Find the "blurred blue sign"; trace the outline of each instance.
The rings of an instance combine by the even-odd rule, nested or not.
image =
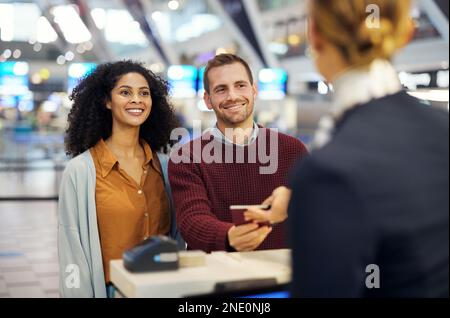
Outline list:
[[[29,67],[28,63],[24,62],[19,62],[8,61],[0,63],[0,94],[5,95],[20,95],[24,94],[28,92],[28,77]]]
[[[269,69],[261,69],[258,75],[258,98],[265,100],[279,100],[283,99],[286,95],[287,87],[287,73],[284,69],[274,68]]]
[[[96,68],[97,64],[95,63],[73,63],[69,65],[68,70],[68,79],[67,83],[68,87],[68,91],[69,95],[71,94],[73,89],[77,86],[80,80],[89,74]]]
[[[10,108],[15,107],[18,105],[18,98],[16,98],[16,96],[7,95],[5,96],[0,97],[0,107],[6,108]]]
[[[0,76],[8,75],[21,76],[27,76],[29,71],[29,66],[27,62],[20,62],[7,61],[0,63]]]
[[[27,93],[20,95],[4,95],[0,96],[0,108],[13,108],[17,107],[21,112],[29,112],[33,110],[34,109],[33,94],[32,92],[28,91]]]
[[[167,73],[171,96],[175,98],[192,98],[196,97],[197,91],[197,83],[198,71],[195,66],[187,65],[173,65],[168,68],[168,73]]]

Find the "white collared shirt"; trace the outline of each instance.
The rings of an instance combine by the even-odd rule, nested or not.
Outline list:
[[[218,127],[217,124],[215,126],[209,130],[213,136],[222,142],[227,145],[246,146],[250,145],[251,144],[256,140],[259,133],[259,128],[258,126],[254,121],[253,126],[253,130],[251,135],[248,141],[248,143],[244,144],[239,144],[235,143],[224,135]]]
[[[396,71],[390,62],[386,60],[378,59],[372,62],[369,66],[361,68],[349,69],[338,76],[332,83],[334,91],[334,102],[329,114],[322,117],[319,122],[319,126],[314,137],[313,148],[320,148],[331,140],[336,121],[340,120],[347,111],[359,105],[367,103],[372,100],[397,93],[401,90],[401,85]]]
[[[338,119],[348,110],[358,105],[366,103],[373,99],[377,99],[389,95],[395,94],[401,90],[401,85],[396,71],[389,61],[379,59],[372,62],[368,68],[353,69],[343,73],[336,78],[332,84],[335,92],[334,103],[331,112],[334,118]]]

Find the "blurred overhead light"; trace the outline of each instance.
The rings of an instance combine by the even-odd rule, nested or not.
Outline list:
[[[83,44],[79,44],[78,46],[77,44],[76,50],[79,54],[83,54],[85,51],[84,45]]]
[[[137,28],[138,23],[136,22],[127,10],[119,10],[111,9],[107,11],[107,21],[105,29],[105,37],[108,42],[119,43],[125,45],[138,45],[144,47],[148,45],[148,42],[144,34],[140,28]],[[121,23],[117,23],[118,20]]]
[[[56,60],[56,63],[60,65],[63,65],[65,62],[66,61],[64,56],[63,55],[59,55]]]
[[[219,29],[222,23],[220,19],[216,16],[212,14],[195,14],[188,22],[181,25],[176,29],[175,33],[175,37],[178,42],[183,42],[189,40],[190,38],[194,38],[206,33],[214,30]]]
[[[22,53],[20,49],[16,49],[15,51],[14,49],[13,56],[15,59],[16,59],[20,58],[21,54]]]
[[[14,37],[14,26],[13,22],[14,14],[14,9],[13,4],[0,4],[0,40],[3,41],[12,41]]]
[[[67,61],[71,61],[73,60],[75,56],[73,52],[72,51],[68,51],[64,56]]]
[[[33,45],[33,49],[35,52],[39,52],[42,48],[42,44],[38,42]]]
[[[11,57],[12,53],[13,52],[9,49],[5,49],[2,55],[3,55],[4,58],[7,59]]]
[[[156,22],[160,21],[162,17],[162,13],[160,11],[157,11],[153,12],[151,16],[152,16],[152,19]]]
[[[172,26],[175,21],[171,20],[171,14],[169,13],[164,13],[159,11],[155,11],[152,15],[152,20],[155,22],[154,25],[156,28],[163,41],[170,42],[173,40],[173,28]]]
[[[56,41],[58,37],[57,34],[49,22],[46,17],[42,16],[38,18],[37,23],[36,40],[39,42],[44,43],[48,43]]]
[[[98,29],[102,29],[101,30],[105,28],[107,19],[106,18],[106,12],[104,9],[100,8],[96,8],[92,10],[91,11],[91,15]]]
[[[140,29],[140,25],[139,22],[135,21],[133,21],[132,23],[131,21],[131,26],[136,29]]]
[[[179,2],[176,0],[172,0],[168,2],[168,8],[171,10],[177,10],[179,7]]]
[[[29,66],[27,62],[17,62],[14,64],[13,71],[14,75],[19,76],[23,76],[27,75],[29,70]]]
[[[80,43],[85,42],[91,39],[91,35],[73,6],[69,5],[55,6],[51,11],[55,18],[55,22],[59,25],[64,36],[68,43]]]
[[[95,68],[95,64],[91,63],[73,63],[69,65],[68,69],[68,73],[69,77],[73,78],[78,79],[82,77],[87,74]]]
[[[84,43],[83,46],[86,51],[88,51],[92,50],[93,47],[93,43],[90,41],[88,41]]]
[[[0,1],[0,36],[1,41],[11,41],[26,42],[31,38],[36,40],[36,29],[38,18],[41,16],[41,12],[38,6],[32,1]],[[4,4],[4,2],[9,2],[8,4]]]

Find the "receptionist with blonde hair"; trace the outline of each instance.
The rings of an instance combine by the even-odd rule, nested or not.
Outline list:
[[[293,174],[292,191],[286,188],[276,189],[266,203],[271,203],[273,210],[267,213],[255,210],[245,215],[258,221],[268,220],[274,223],[289,218],[293,253],[293,297],[449,297],[449,112],[432,108],[403,91],[392,61],[395,55],[412,38],[413,26],[410,16],[410,0],[315,0],[309,2],[309,36],[312,58],[318,70],[334,88],[334,101],[329,113],[321,119],[314,140],[312,154],[298,165]]]

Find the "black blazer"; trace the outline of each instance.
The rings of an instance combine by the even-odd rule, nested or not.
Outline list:
[[[332,141],[305,159],[295,168],[292,181],[293,193],[289,208],[290,233],[293,252],[293,271],[292,296],[298,297],[449,297],[449,116],[447,112],[431,108],[405,93],[401,92],[359,106],[347,112],[338,124]],[[380,288],[366,288],[366,277],[370,284],[375,282],[373,267],[366,268],[370,263],[378,266]]]

